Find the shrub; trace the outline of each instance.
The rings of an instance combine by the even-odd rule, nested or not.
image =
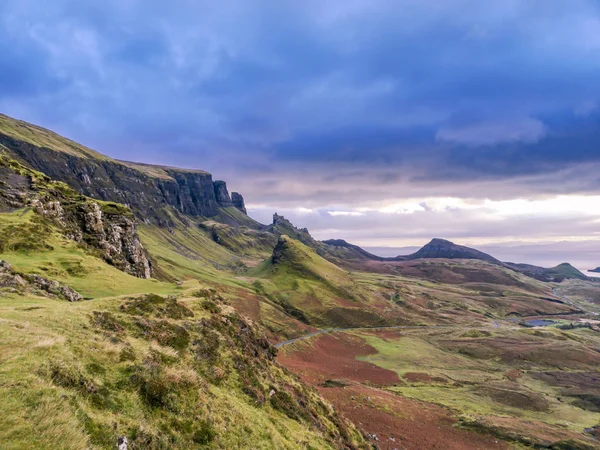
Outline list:
[[[213,301],[208,299],[203,301],[201,305],[203,309],[204,309],[214,314],[220,313],[221,312],[221,308]]]
[[[50,362],[47,368],[47,374],[54,384],[62,387],[76,389],[81,392],[91,394],[98,391],[98,387],[94,382],[86,376],[78,365],[68,363],[61,360],[56,360]]]
[[[131,299],[127,302],[121,305],[121,310],[129,314],[145,316],[150,315],[180,320],[189,317],[195,316],[190,309],[178,302],[175,297],[169,297],[165,298],[155,294],[148,294],[140,297]]]
[[[207,420],[202,420],[199,424],[197,429],[193,432],[193,441],[198,444],[205,445],[209,443],[215,439],[216,433],[213,426],[211,421]]]
[[[285,391],[278,391],[270,396],[270,402],[273,408],[282,412],[292,419],[299,421],[306,418],[304,412],[296,398],[295,398],[289,393]]]
[[[133,384],[138,386],[140,396],[145,403],[152,407],[158,408],[162,408],[174,411],[178,411],[178,400],[173,389],[171,382],[165,375],[162,366],[155,362],[147,362],[144,366],[138,367],[131,380]]]
[[[190,341],[190,335],[186,329],[180,326],[168,322],[164,320],[139,320],[136,324],[146,338],[155,339],[159,344],[172,347],[178,350],[182,350],[186,348]]]
[[[118,333],[122,333],[125,329],[122,323],[117,318],[113,313],[105,311],[93,311],[91,319],[91,324],[106,331]]]

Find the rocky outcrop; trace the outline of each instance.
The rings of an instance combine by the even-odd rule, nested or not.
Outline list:
[[[226,182],[221,180],[218,180],[213,183],[214,187],[215,197],[218,204],[223,207],[230,207],[234,205],[227,189]]]
[[[243,196],[237,192],[232,192],[231,197],[234,208],[235,207],[239,210],[245,214],[247,214],[247,212]]]
[[[48,175],[50,178],[64,182],[81,194],[100,200],[120,203],[129,206],[137,216],[149,222],[164,226],[172,226],[172,220],[169,210],[173,208],[175,212],[195,217],[212,217],[218,214],[220,206],[234,206],[224,182],[214,182],[210,173],[198,170],[189,170],[118,161],[107,158],[96,158],[84,157],[39,146],[0,133],[0,144],[11,152],[11,156],[34,169]]]
[[[83,300],[81,295],[70,287],[62,284],[54,280],[50,280],[35,274],[23,274],[16,272],[8,262],[0,259],[0,288],[9,290],[18,293],[31,292],[53,298],[60,298],[71,302]]]
[[[273,223],[266,229],[278,235],[288,235],[294,239],[298,240],[312,248],[318,249],[319,243],[311,236],[307,228],[297,228],[288,220],[283,216],[276,213],[273,216]]]
[[[54,181],[44,175],[29,169],[14,161],[0,155],[0,177],[4,180],[0,184],[0,207],[17,208],[27,206],[34,208],[38,213],[58,226],[66,237],[100,251],[103,257],[107,262],[128,273],[141,278],[150,278],[152,273],[149,260],[137,234],[137,224],[131,211],[123,205],[114,203],[98,202],[78,194],[63,183]]]
[[[145,251],[138,237],[136,223],[133,217],[117,213],[103,212],[98,203],[90,202],[80,209],[77,216],[80,226],[83,231],[81,239],[90,244],[94,244],[102,250],[104,259],[108,262],[121,270],[141,278],[151,278],[151,267]]]

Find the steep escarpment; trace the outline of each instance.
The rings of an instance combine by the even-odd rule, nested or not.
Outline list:
[[[64,183],[55,181],[43,174],[30,169],[0,153],[0,210],[13,210],[18,208],[29,207],[35,210],[43,220],[39,225],[40,233],[51,224],[59,228],[64,236],[85,246],[111,264],[123,271],[141,278],[151,278],[151,265],[137,234],[137,225],[134,217],[129,209],[120,204],[96,201],[78,194]],[[9,228],[2,233],[8,235],[2,239],[4,243],[25,230]],[[37,235],[33,229],[29,240],[43,240],[41,235]]]
[[[245,214],[247,213],[243,196],[237,192],[232,192],[231,196],[233,205],[235,207]]]
[[[224,181],[213,182],[212,175],[206,171],[182,169],[114,160],[42,128],[4,116],[0,114],[0,146],[14,158],[22,163],[55,179],[64,182],[81,194],[100,200],[122,203],[130,207],[136,215],[145,221],[165,226],[172,226],[172,214],[182,214],[194,217],[213,217],[219,214],[220,208],[233,206],[245,213],[244,199],[238,193],[231,199]]]

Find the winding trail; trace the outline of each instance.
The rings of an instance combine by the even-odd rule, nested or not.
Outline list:
[[[589,314],[594,316],[598,316],[600,314],[597,312],[589,309],[583,304],[581,304],[586,302],[580,302],[576,303],[571,300],[567,297],[559,292],[558,287],[554,287],[556,288],[553,288],[553,294],[558,297],[560,298],[570,305],[586,314]]]
[[[554,295],[565,301],[567,303],[572,306],[580,308],[579,307],[579,305],[575,305],[570,299],[563,295],[558,291],[558,287],[554,287],[552,290]]]

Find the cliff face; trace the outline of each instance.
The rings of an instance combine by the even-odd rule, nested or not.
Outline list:
[[[242,195],[236,192],[232,192],[232,200],[233,206],[240,210],[241,211],[245,214],[247,214],[247,211],[246,211],[244,199]]]
[[[213,183],[214,187],[215,197],[218,204],[223,207],[229,207],[233,206],[233,204],[225,182],[221,180],[218,180]]]
[[[128,206],[141,218],[145,221],[164,226],[171,225],[171,213],[180,213],[194,217],[213,217],[219,213],[219,207],[235,206],[245,213],[243,198],[237,193],[234,202],[229,194],[225,182],[217,181],[213,182],[211,174],[200,170],[188,170],[119,161],[106,157],[43,129],[2,116],[0,122],[0,144],[12,157],[55,180],[63,181],[81,194],[101,200],[121,203]]]
[[[40,215],[60,228],[62,233],[68,238],[87,246],[97,252],[109,263],[129,274],[142,278],[151,278],[151,266],[145,251],[138,237],[135,218],[129,209],[120,204],[99,202],[78,194],[64,183],[54,181],[43,174],[26,168],[19,163],[0,154],[0,177],[3,181],[0,185],[0,210],[27,207],[34,208]]]
[[[173,169],[163,169],[164,176],[152,176],[126,164],[108,159],[104,160],[80,157],[40,147],[0,134],[0,144],[10,150],[14,155],[34,169],[44,173],[54,179],[64,182],[80,193],[98,199],[126,204],[142,217],[162,225],[168,225],[169,219],[163,208],[171,206],[183,214],[210,217],[216,215],[218,204],[214,193],[212,176],[207,172],[180,171]]]

